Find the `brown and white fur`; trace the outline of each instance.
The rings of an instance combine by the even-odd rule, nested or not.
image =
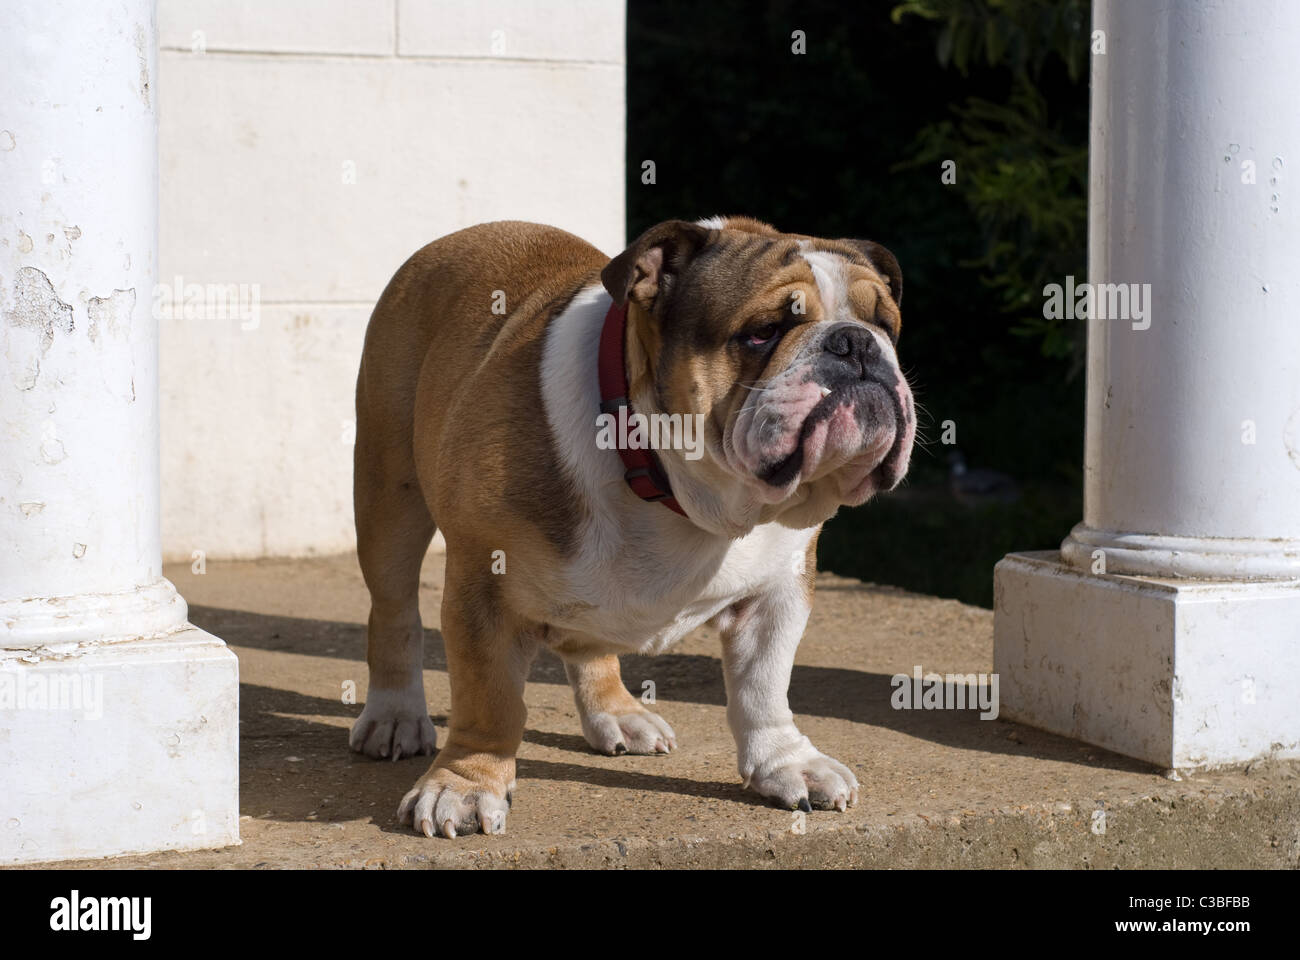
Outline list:
[[[373,601],[368,626],[369,695],[349,740],[353,749],[374,758],[432,754],[436,744],[422,685],[423,638],[417,600],[420,563],[437,525],[448,542],[441,622],[451,686],[448,741],[400,805],[399,818],[430,836],[503,831],[525,722],[524,685],[531,661],[543,646],[563,658],[587,742],[601,753],[665,753],[677,748],[674,730],[627,691],[620,679],[618,653],[662,653],[693,628],[710,621],[720,629],[730,723],[745,785],[784,807],[843,809],[856,801],[858,783],[847,766],[819,752],[797,728],[786,698],[795,652],[810,612],[819,526],[842,504],[856,504],[898,484],[907,469],[915,423],[911,394],[896,361],[902,278],[894,256],[877,244],[784,234],[748,218],[672,221],[651,228],[613,261],[578,238],[554,228],[519,222],[481,224],[430,243],[399,268],[369,322],[358,382],[354,493],[360,564]],[[626,363],[632,407],[639,413],[705,414],[705,455],[694,460],[671,448],[656,451],[687,518],[639,498],[625,485],[619,454],[597,446],[597,344],[612,298],[628,305]]]

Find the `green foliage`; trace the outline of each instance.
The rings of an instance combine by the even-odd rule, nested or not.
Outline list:
[[[1072,83],[1080,80],[1087,61],[1087,45],[1080,40],[1087,37],[1090,0],[904,0],[894,8],[891,17],[896,24],[911,15],[943,23],[937,38],[936,53],[941,66],[954,65],[965,77],[971,64],[981,62],[990,67],[1006,66],[1016,75],[1039,76],[1048,60],[1054,57],[1064,63]]]
[[[1081,323],[1042,317],[1043,286],[1071,274],[1082,278],[1086,269],[1087,126],[1079,105],[1086,104],[1084,68],[1088,54],[1088,0],[907,0],[892,11],[895,23],[910,14],[943,23],[936,42],[937,59],[966,76],[975,65],[1005,73],[1009,91],[1003,103],[970,96],[951,110],[957,118],[926,125],[915,138],[913,158],[900,166],[934,166],[945,160],[956,160],[958,184],[982,231],[982,254],[962,261],[964,266],[976,268],[1012,324],[1013,332],[1037,341],[1044,356],[1069,360],[1068,375],[1077,374],[1084,354]],[[1055,103],[1044,90],[1043,77],[1054,68],[1079,95]]]
[[[933,490],[913,496],[883,496],[859,508],[844,509],[824,527],[818,543],[818,567],[870,582],[898,585],[919,593],[948,597],[984,607],[993,607],[992,567],[1009,552],[1037,549],[1055,549],[1081,515],[1082,503],[1079,487],[1050,485],[1031,488],[1020,503],[966,507]]]

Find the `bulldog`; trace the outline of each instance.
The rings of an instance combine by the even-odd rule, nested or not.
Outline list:
[[[658,654],[700,624],[713,623],[721,633],[728,720],[744,785],[783,808],[844,810],[857,800],[858,782],[848,766],[820,752],[797,727],[786,699],[795,653],[811,608],[819,527],[842,505],[855,505],[896,486],[906,473],[915,432],[914,401],[897,359],[902,279],[896,257],[877,243],[786,234],[748,217],[654,225],[612,260],[569,232],[525,222],[494,222],[459,231],[425,246],[397,270],[368,323],[357,386],[354,501],[360,565],[372,600],[368,624],[369,696],[349,735],[352,749],[374,759],[434,754],[435,737],[422,682],[423,634],[417,599],[421,563],[436,528],[443,530],[447,553],[441,626],[451,687],[448,737],[430,768],[399,803],[398,819],[431,837],[503,832],[515,785],[515,755],[525,729],[524,680],[542,647],[562,658],[586,741],[601,754],[667,754],[679,746],[673,727],[630,694],[620,678],[619,653]],[[657,449],[647,449],[644,429],[625,430],[630,415],[639,425],[665,417]],[[698,427],[693,443],[676,443],[687,423]]]

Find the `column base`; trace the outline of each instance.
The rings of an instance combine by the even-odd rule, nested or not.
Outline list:
[[[995,672],[999,674],[1002,717],[1097,745],[1169,769],[1201,769],[1271,758],[1300,758],[1300,701],[1295,682],[1300,673],[1300,580],[1259,582],[1184,580],[1083,572],[1063,561],[1056,551],[1010,554],[995,566]]]
[[[1089,572],[1099,551],[1105,558],[1106,569],[1111,572],[1158,578],[1169,577],[1222,581],[1252,579],[1300,580],[1300,541],[1284,539],[1158,536],[1091,528],[1081,522],[1073,528],[1061,545],[1061,558],[1081,570]]]
[[[238,843],[238,663],[223,641],[188,624],[160,637],[86,646],[54,655],[42,650],[0,649],[0,864],[111,856],[120,854],[221,847]]]

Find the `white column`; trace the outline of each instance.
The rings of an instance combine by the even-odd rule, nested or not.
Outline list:
[[[995,568],[995,668],[1000,672],[1003,715],[1173,768],[1215,766],[1267,756],[1300,756],[1300,273],[1300,129],[1293,104],[1300,87],[1300,5],[1286,0],[1230,0],[1163,4],[1094,0],[1094,30],[1104,32],[1105,54],[1093,54],[1089,218],[1089,283],[1151,285],[1147,316],[1089,319],[1084,517],[1055,554],[1011,554]]]
[[[161,849],[218,846],[237,841],[237,663],[221,641],[188,624],[186,603],[160,574],[157,325],[151,311],[158,254],[156,32],[153,0],[4,2],[4,29],[0,35],[0,483],[0,862],[21,862]]]

